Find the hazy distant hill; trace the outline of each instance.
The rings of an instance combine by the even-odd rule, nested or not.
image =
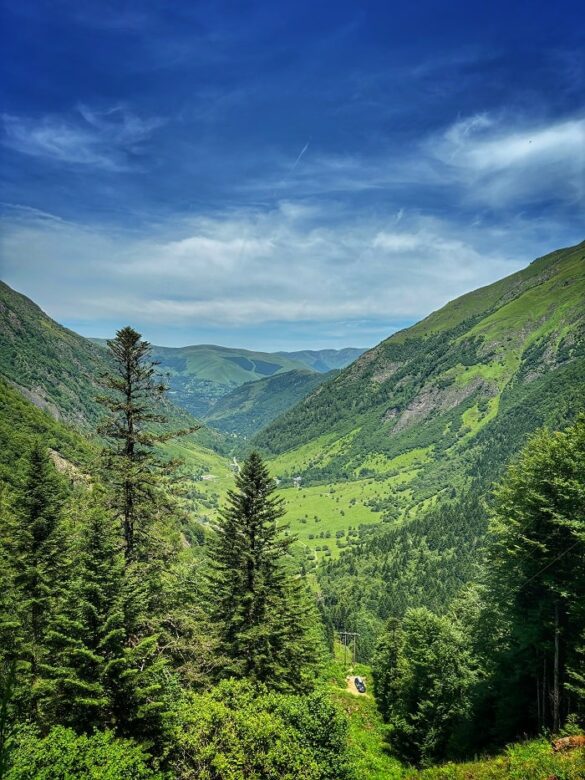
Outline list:
[[[177,348],[153,346],[153,356],[161,363],[161,371],[166,374],[172,397],[175,402],[195,415],[201,417],[206,415],[217,400],[244,383],[269,377],[296,369],[305,368],[303,364],[287,357],[268,353],[210,345],[194,345]]]
[[[290,352],[279,352],[275,354],[284,356],[302,363],[315,371],[324,373],[336,369],[342,369],[352,363],[362,354],[367,350],[356,348],[344,348],[342,349],[306,350]]]
[[[259,381],[296,370],[309,370],[321,374],[347,366],[364,352],[360,349],[350,348],[336,350],[332,349],[269,353],[211,345],[194,345],[183,347],[163,347],[152,345],[153,355],[160,363],[162,371],[168,384],[173,401],[196,416],[219,420],[215,407],[218,401],[242,385],[250,382]],[[280,395],[285,385],[278,383],[267,383],[262,393],[263,405],[272,388],[280,397],[280,401],[275,399],[273,407],[282,412],[289,408],[283,404],[286,395]],[[289,397],[292,405],[304,396],[292,393]],[[105,339],[91,339],[94,343],[105,346]],[[264,412],[259,412],[259,419],[263,418]],[[265,421],[273,419],[272,414]],[[221,407],[219,414],[224,414]]]
[[[218,400],[204,420],[207,424],[225,433],[245,437],[250,437],[282,413],[293,406],[328,378],[328,374],[317,373],[306,369],[297,369],[243,384]]]

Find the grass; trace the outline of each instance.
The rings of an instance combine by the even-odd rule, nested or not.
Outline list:
[[[339,541],[347,543],[349,530],[357,529],[359,525],[380,522],[380,513],[374,511],[364,502],[384,496],[384,484],[371,479],[351,482],[336,483],[326,486],[312,486],[304,488],[286,488],[280,491],[280,495],[285,499],[287,514],[286,519],[290,526],[290,531],[299,537],[299,542],[318,559],[326,557],[338,558],[342,548],[337,545],[336,532],[344,532]],[[322,534],[329,533],[329,538],[320,538]],[[325,548],[330,550],[331,556],[325,550],[316,548]]]
[[[433,446],[422,448],[414,448],[393,458],[380,453],[373,453],[365,457],[359,466],[355,470],[356,473],[363,468],[367,469],[379,475],[388,474],[389,472],[402,471],[410,471],[414,468],[422,465],[432,460]]]
[[[503,754],[495,757],[464,763],[450,763],[420,771],[405,772],[405,780],[544,780],[555,778],[559,780],[583,780],[585,776],[585,750],[581,749],[555,754],[548,740],[542,738],[509,746]]]
[[[359,427],[342,437],[326,434],[310,441],[298,448],[285,452],[271,460],[271,470],[275,476],[286,476],[290,477],[315,465],[322,466],[326,465],[338,454],[348,448],[352,440],[359,432]]]
[[[176,439],[165,443],[164,448],[165,454],[172,458],[179,458],[183,463],[180,471],[194,482],[190,503],[190,509],[193,513],[195,519],[205,525],[215,520],[225,497],[226,491],[234,486],[234,475],[228,459],[209,449],[187,440]]]
[[[328,691],[336,705],[345,712],[349,721],[348,743],[355,763],[357,780],[398,780],[404,776],[400,762],[389,754],[386,748],[386,730],[376,706],[371,690],[371,669],[364,664],[346,665],[344,661],[344,650],[340,642],[335,642],[335,657],[328,666],[324,675]],[[368,690],[365,695],[357,695],[346,690],[346,678],[348,674],[361,676],[365,680]]]

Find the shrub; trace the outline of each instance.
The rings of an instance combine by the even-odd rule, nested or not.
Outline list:
[[[11,756],[11,764],[5,780],[71,780],[76,777],[91,780],[163,780],[164,775],[151,768],[151,758],[145,748],[131,740],[116,738],[111,731],[97,731],[90,735],[77,735],[72,729],[58,726],[51,730],[47,736],[42,737],[32,728],[23,729],[16,736],[16,748]]]
[[[323,694],[318,692],[303,696],[270,693],[247,682],[230,680],[222,683],[209,694],[191,695],[184,701],[174,739],[176,747],[172,758],[173,776],[177,780],[262,780],[266,778],[278,778],[282,780],[348,780],[354,777],[346,748],[346,720]]]

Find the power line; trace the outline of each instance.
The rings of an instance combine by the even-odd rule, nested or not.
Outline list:
[[[567,554],[579,544],[583,540],[579,539],[576,541],[533,575],[518,589],[518,593],[525,587],[533,580],[543,572]]]

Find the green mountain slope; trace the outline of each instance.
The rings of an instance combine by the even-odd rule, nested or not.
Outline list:
[[[307,369],[297,369],[260,380],[245,383],[218,400],[204,420],[207,424],[225,433],[245,437],[251,436],[294,405],[326,380],[328,375],[314,372]]]
[[[339,583],[348,573],[354,556],[359,569],[365,560],[361,544],[366,527],[381,524],[394,534],[445,503],[457,501],[473,489],[483,496],[486,486],[538,425],[567,423],[585,403],[585,244],[544,256],[519,273],[457,299],[413,327],[392,336],[316,390],[254,437],[251,443],[271,455],[273,472],[283,483],[283,495],[291,502],[291,527],[305,546],[308,561],[339,559]],[[414,572],[417,564],[405,558],[395,566],[409,569],[413,587],[425,588]],[[480,519],[468,536],[480,541],[485,527]],[[301,476],[303,489],[288,487],[293,476]],[[375,574],[384,593],[386,579],[378,567]],[[465,579],[465,571],[453,571],[453,578]],[[373,551],[372,570],[380,562]],[[409,530],[404,530],[404,545],[408,546]],[[458,533],[449,531],[451,543]],[[343,587],[350,590],[351,576]]]
[[[0,481],[14,486],[20,472],[19,463],[35,439],[41,439],[49,449],[63,470],[70,470],[71,475],[89,473],[91,466],[96,464],[97,450],[79,433],[55,419],[22,396],[22,394],[0,377]]]
[[[214,403],[235,388],[247,382],[258,380],[305,367],[302,363],[281,355],[208,345],[197,345],[178,348],[153,347],[153,357],[160,362],[161,370],[166,376],[173,401],[196,416],[202,417],[209,413]]]
[[[347,367],[366,351],[365,349],[355,348],[345,348],[341,349],[306,350],[291,352],[278,352],[277,354],[302,363],[315,371],[325,373],[335,369],[341,369]]]
[[[415,448],[425,449],[426,470],[458,455],[471,447],[477,434],[497,416],[503,391],[518,383],[525,385],[575,359],[582,340],[585,315],[585,244],[548,255],[516,274],[493,285],[461,297],[408,330],[397,333],[368,352],[331,381],[323,385],[258,435],[254,442],[275,457],[283,453],[297,453],[298,468],[308,477],[317,480],[334,475],[346,478],[395,470],[395,458]],[[304,462],[301,451],[319,440],[319,448]],[[337,446],[340,438],[346,438],[342,447]]]
[[[99,391],[96,378],[107,369],[104,351],[84,338],[54,322],[31,300],[13,290],[6,283],[0,282],[0,374],[16,387],[26,397],[36,405],[47,410],[54,417],[87,429],[94,426],[100,413],[95,398]]]
[[[36,406],[47,411],[51,416],[84,432],[92,432],[103,412],[95,398],[101,392],[98,382],[99,376],[108,370],[108,353],[101,347],[56,323],[28,298],[0,281],[0,375]],[[161,410],[169,419],[170,424],[177,429],[193,426],[194,421],[191,415],[174,404],[166,402]],[[186,439],[195,447],[222,447],[221,435],[206,428]]]

